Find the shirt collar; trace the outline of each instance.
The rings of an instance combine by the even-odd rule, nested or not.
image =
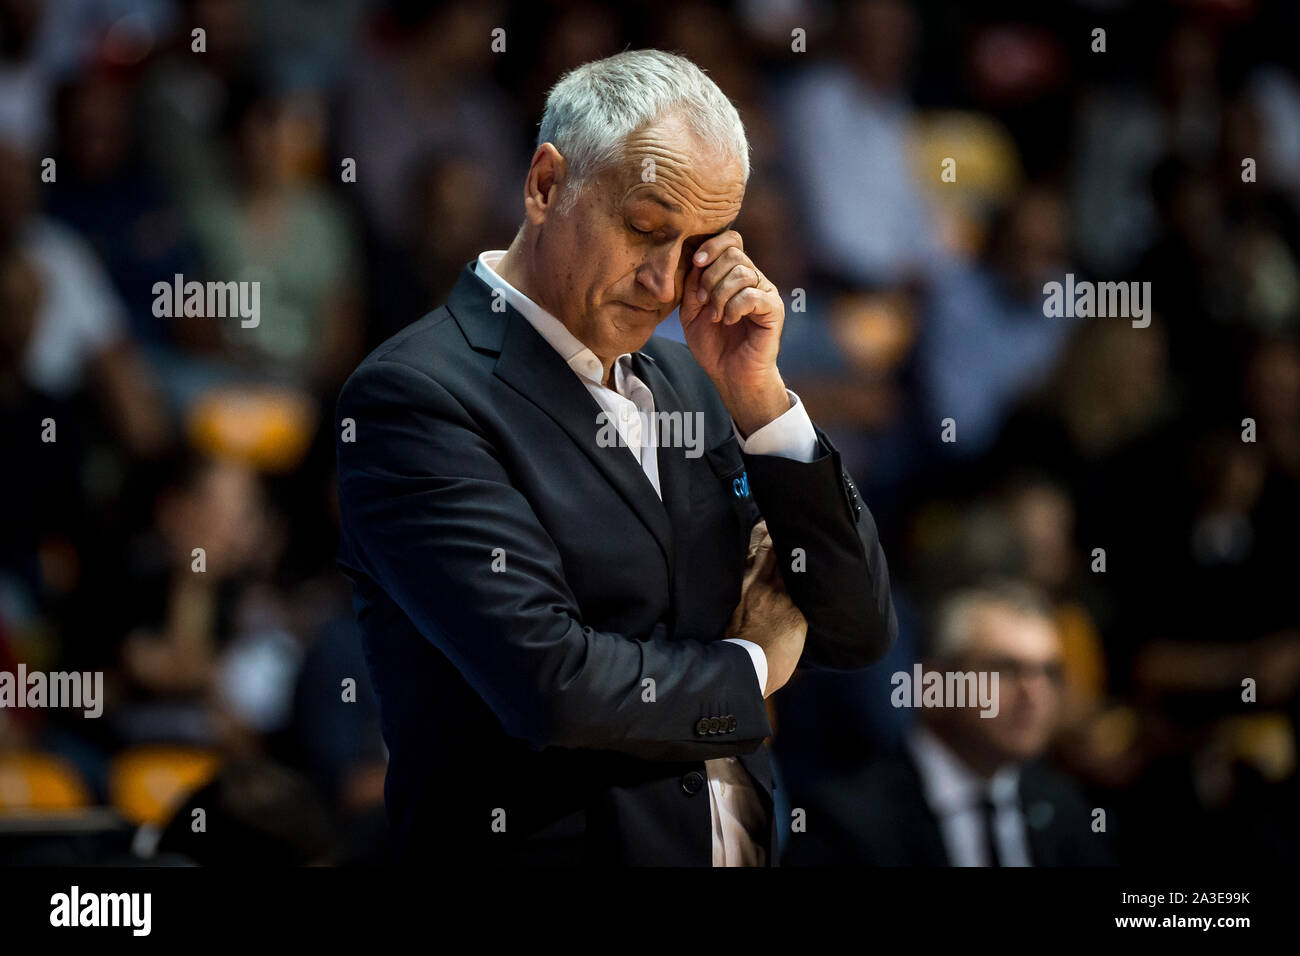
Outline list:
[[[598,357],[571,333],[560,320],[512,286],[494,270],[506,250],[491,250],[480,253],[475,266],[475,273],[492,287],[501,290],[507,302],[521,314],[554,349],[573,371],[583,379],[597,385],[602,385],[603,367]],[[631,353],[623,353],[615,363],[613,385],[621,395],[631,371]]]
[[[920,771],[927,801],[936,814],[943,815],[975,807],[987,793],[995,805],[1015,804],[1018,799],[1019,768],[1013,764],[999,769],[987,783],[977,775],[936,735],[923,724],[918,723],[908,739],[908,744]]]

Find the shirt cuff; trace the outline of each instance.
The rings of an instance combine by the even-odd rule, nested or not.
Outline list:
[[[768,674],[768,666],[765,653],[759,645],[746,640],[735,638],[726,638],[725,641],[736,644],[742,647],[749,653],[759,684],[760,695],[764,695]]]
[[[815,459],[818,445],[818,439],[805,407],[794,392],[787,389],[787,395],[792,403],[790,408],[780,416],[753,432],[747,439],[742,437],[733,419],[733,430],[743,453],[751,455],[774,455],[808,463]]]

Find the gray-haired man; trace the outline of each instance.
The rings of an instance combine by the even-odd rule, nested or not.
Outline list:
[[[896,633],[886,566],[873,521],[835,451],[782,381],[776,362],[785,308],[777,290],[745,253],[735,224],[748,175],[748,147],[736,109],[689,60],[656,51],[632,51],[579,67],[552,89],[523,193],[525,221],[507,250],[485,253],[467,267],[445,305],[390,340],[364,361],[343,389],[338,416],[355,421],[355,441],[339,441],[342,565],[356,584],[356,605],[390,750],[387,805],[401,858],[556,864],[770,865],[775,844],[771,770],[762,741],[771,731],[763,699],[786,683],[797,664],[854,669],[879,659]],[[689,348],[650,336],[676,307]]]

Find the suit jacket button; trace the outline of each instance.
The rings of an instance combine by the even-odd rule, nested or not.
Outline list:
[[[696,734],[701,736],[709,734],[709,719],[701,717],[695,726]]]
[[[729,715],[726,732],[729,733],[735,732],[738,726],[738,718],[733,715]]]
[[[716,734],[721,730],[722,724],[722,719],[718,717],[709,718],[709,734]]]
[[[688,795],[696,795],[702,788],[705,781],[704,775],[698,771],[691,771],[684,775],[681,781],[682,790]]]

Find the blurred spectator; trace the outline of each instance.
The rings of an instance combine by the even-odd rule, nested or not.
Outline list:
[[[1159,310],[1178,324],[1178,335],[1170,337],[1171,363],[1182,384],[1181,395],[1202,408],[1220,407],[1232,383],[1221,378],[1206,382],[1200,366],[1203,356],[1232,347],[1229,327],[1236,308],[1228,262],[1221,252],[1229,237],[1223,213],[1223,199],[1207,167],[1198,166],[1170,154],[1155,165],[1151,178],[1151,194],[1159,219],[1159,229],[1150,248],[1144,252],[1133,274],[1138,279],[1152,282],[1153,297],[1159,289]]]
[[[935,449],[954,457],[971,458],[985,454],[1018,401],[1030,390],[1042,384],[1068,340],[1077,319],[1045,316],[1043,284],[1062,280],[1067,270],[1067,217],[1063,200],[1049,189],[1029,187],[1020,193],[992,230],[986,264],[970,267],[958,261],[938,269],[925,306],[917,352],[918,381],[924,392],[926,421],[935,437],[940,434],[939,423],[949,417],[956,422],[956,442],[935,442]]]
[[[1207,162],[1216,146],[1221,96],[1218,86],[1218,46],[1208,24],[1190,19],[1174,24],[1160,53],[1153,87],[1101,89],[1084,96],[1078,110],[1076,140],[1079,157],[1074,169],[1075,238],[1085,266],[1099,274],[1113,274],[1130,268],[1154,234],[1155,216],[1145,185],[1157,161],[1171,151],[1190,161]]]
[[[937,250],[931,217],[913,178],[917,175],[906,144],[913,110],[907,98],[908,73],[917,26],[913,12],[899,0],[857,0],[847,6],[838,36],[841,55],[796,71],[778,95],[784,150],[798,197],[806,210],[815,266],[867,285],[892,284],[924,275],[934,263]]]
[[[358,318],[361,277],[355,244],[345,212],[333,195],[296,175],[292,117],[288,101],[254,82],[240,82],[231,89],[222,128],[235,160],[233,189],[214,188],[193,203],[194,225],[209,272],[223,280],[260,282],[260,306],[263,318],[254,328],[228,322],[221,325],[226,356],[264,375],[331,396],[359,358],[360,336]]]
[[[1165,325],[1156,317],[1148,328],[1133,328],[1124,320],[1094,319],[1079,323],[1050,380],[1023,401],[1009,418],[988,459],[1001,468],[1030,467],[1063,482],[1084,512],[1081,523],[1105,520],[1108,528],[1113,522],[1100,513],[1111,507],[1128,508],[1128,499],[1112,497],[1115,487],[1097,484],[1102,479],[1122,481],[1117,463],[1135,455],[1148,465],[1157,455],[1150,439],[1177,440],[1168,431],[1178,409],[1168,373]]]
[[[1248,85],[1248,95],[1251,103],[1263,120],[1263,153],[1272,159],[1259,174],[1265,183],[1272,183],[1289,193],[1292,206],[1300,202],[1300,85],[1294,68],[1289,69],[1281,64],[1268,64],[1255,72]]]
[[[102,73],[90,74],[59,89],[55,106],[57,180],[48,187],[48,212],[73,227],[93,245],[121,296],[132,332],[142,344],[156,349],[173,344],[178,329],[153,314],[153,284],[178,274],[194,275],[200,271],[197,251],[181,211],[136,154],[132,130],[130,84]]]
[[[1062,649],[1062,721],[1068,725],[1089,715],[1101,702],[1107,690],[1106,663],[1093,608],[1094,593],[1083,572],[1086,567],[1076,546],[1074,504],[1064,488],[1052,481],[1025,474],[1005,485],[997,499],[1001,518],[1015,540],[1018,552],[1017,571],[1049,601]]]
[[[58,643],[54,606],[70,586],[57,555],[66,553],[84,515],[77,473],[85,452],[85,439],[76,427],[78,410],[72,404],[47,398],[30,385],[24,373],[24,359],[37,316],[40,277],[30,262],[11,251],[0,256],[0,440],[6,448],[28,450],[23,467],[0,468],[0,494],[14,504],[0,515],[0,656],[47,665],[55,659]],[[41,423],[51,419],[65,423],[60,442],[40,443]],[[38,718],[38,713],[17,711],[0,718],[9,727]]]
[[[939,607],[933,643],[922,663],[925,671],[999,674],[996,716],[989,717],[978,705],[923,707],[919,722],[900,751],[871,764],[858,775],[829,783],[808,809],[807,833],[791,837],[784,862],[790,865],[953,866],[1100,866],[1112,861],[1108,835],[1093,830],[1093,815],[1074,784],[1036,763],[1044,754],[1060,714],[1062,671],[1060,642],[1047,607],[1033,592],[1021,586],[999,585],[950,594]]]
[[[408,240],[397,253],[383,258],[373,278],[374,339],[383,339],[404,327],[411,315],[422,315],[441,303],[468,261],[474,260],[483,249],[500,246],[508,234],[498,231],[491,209],[492,186],[486,170],[472,156],[460,153],[437,153],[426,157],[415,168],[406,210]]]
[[[17,258],[34,312],[24,354],[24,377],[35,390],[54,398],[66,398],[81,390],[94,391],[112,411],[108,418],[116,424],[120,436],[131,453],[145,457],[158,454],[166,441],[169,423],[147,366],[125,327],[124,308],[103,268],[85,242],[73,232],[38,214],[33,157],[20,147],[0,141],[0,246]]]
[[[167,465],[166,487],[159,496],[154,528],[132,548],[133,563],[125,572],[133,583],[133,600],[119,607],[123,670],[133,689],[131,702],[119,710],[114,721],[125,740],[166,740],[246,748],[249,735],[277,730],[288,721],[289,696],[300,655],[296,642],[286,632],[281,600],[267,584],[283,548],[283,530],[268,503],[259,478],[244,464],[183,454]]]
[[[222,120],[235,79],[250,69],[254,46],[246,0],[183,0],[181,21],[168,49],[151,63],[141,86],[139,106],[145,147],[150,164],[162,177],[165,185],[185,204],[204,194],[210,188],[230,185],[234,175],[229,156],[219,148]]]
[[[492,81],[491,31],[505,22],[503,10],[496,2],[459,1],[428,7],[418,3],[395,2],[388,5],[357,53],[342,87],[339,141],[341,155],[356,159],[356,182],[367,223],[384,251],[410,240],[407,206],[420,160],[434,150],[454,150],[468,155],[487,172],[494,215],[514,229],[519,206],[518,191],[526,168],[517,158],[530,154],[519,140],[520,124],[510,99]]]

